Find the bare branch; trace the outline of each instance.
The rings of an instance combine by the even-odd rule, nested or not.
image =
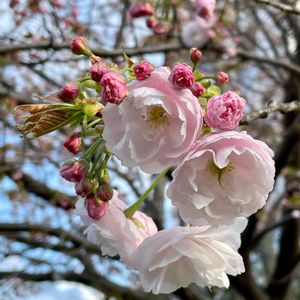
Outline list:
[[[132,55],[141,55],[151,53],[172,51],[176,51],[184,47],[177,42],[173,42],[175,43],[162,44],[155,46],[140,48],[119,49],[113,50],[106,50],[101,48],[93,49],[92,48],[92,52],[96,55],[103,57],[112,57],[121,56],[124,50],[126,51],[127,55],[131,56]],[[37,43],[27,44],[23,44],[5,45],[0,47],[0,55],[21,51],[27,51],[35,49],[43,50],[47,50],[51,49],[56,50],[70,49],[70,43],[60,43],[60,44],[45,42],[39,42]]]
[[[254,0],[258,3],[265,4],[281,10],[282,11],[288,13],[296,14],[300,14],[300,9],[299,9],[295,6],[290,5],[280,2],[269,0]]]
[[[267,108],[251,113],[247,115],[241,120],[240,125],[250,125],[248,124],[255,120],[267,118],[271,113],[276,112],[286,113],[291,112],[300,112],[300,101],[296,100],[291,102],[285,103],[279,103],[271,102],[268,106]]]

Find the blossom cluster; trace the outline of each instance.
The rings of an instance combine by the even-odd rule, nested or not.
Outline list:
[[[145,291],[156,293],[170,293],[181,287],[194,283],[201,287],[229,287],[228,275],[238,275],[244,271],[243,259],[238,252],[240,244],[240,234],[246,226],[248,217],[264,205],[274,183],[274,171],[273,151],[263,142],[255,139],[245,132],[236,130],[242,118],[246,101],[235,91],[222,92],[221,88],[229,81],[228,73],[222,72],[208,76],[198,71],[197,67],[202,58],[201,52],[195,48],[190,50],[191,66],[178,61],[172,68],[164,66],[156,68],[147,61],[134,62],[125,55],[129,67],[122,69],[94,55],[82,37],[72,40],[71,47],[74,54],[89,56],[91,63],[89,75],[73,83],[65,85],[58,94],[61,100],[68,103],[64,109],[70,109],[71,104],[75,114],[70,117],[70,123],[80,127],[82,131],[71,136],[63,145],[75,155],[80,155],[79,159],[66,162],[61,169],[61,175],[67,180],[75,183],[75,190],[79,197],[75,212],[82,220],[88,240],[98,245],[103,255],[117,256],[131,268],[139,271],[141,283]],[[125,167],[137,167],[149,174],[159,174],[149,189],[129,207],[111,186],[107,164],[110,156],[116,156]],[[166,195],[178,209],[181,219],[187,225],[158,231],[153,219],[137,209],[162,177],[173,170],[172,179],[167,188]],[[85,151],[84,139],[88,136],[94,136],[97,140]],[[97,94],[92,100],[86,97],[85,89],[91,89]],[[211,13],[211,9],[198,8],[202,16],[207,18]]]

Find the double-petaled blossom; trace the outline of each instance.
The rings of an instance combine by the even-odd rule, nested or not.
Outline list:
[[[134,75],[135,75],[137,80],[145,80],[149,78],[153,69],[153,65],[150,63],[146,61],[141,61],[141,62],[137,64],[133,67]]]
[[[227,92],[221,95],[215,96],[210,99],[207,104],[206,113],[204,119],[207,125],[214,128],[221,130],[231,130],[238,126],[240,121],[243,116],[243,110],[246,104],[245,99],[241,97],[236,93],[231,91],[227,91]]]
[[[164,22],[160,21],[162,22],[158,22],[152,27],[154,34],[159,35],[164,35],[170,32],[171,28],[172,28],[170,23],[168,22]]]
[[[80,91],[77,86],[76,82],[71,82],[62,87],[59,94],[60,99],[66,102],[70,102],[74,101],[80,92]]]
[[[233,275],[237,275],[244,272],[244,266],[242,258],[237,251],[240,245],[240,234],[244,229],[247,221],[243,218],[237,218],[233,226],[229,227],[222,226],[217,228],[209,228],[209,226],[195,227],[176,227],[160,231],[156,234],[146,239],[142,243],[133,254],[129,265],[139,271],[141,283],[146,293],[151,291],[155,294],[164,293],[171,293],[181,287],[186,287],[193,283],[201,287],[229,287],[229,280],[226,274]]]
[[[167,190],[167,195],[178,208],[181,217],[186,223],[194,225],[210,225],[217,226],[221,224],[231,224],[236,216],[242,216],[247,217],[254,213],[260,208],[264,206],[269,193],[273,189],[275,171],[272,150],[263,142],[254,139],[245,132],[227,131],[226,132],[206,134],[194,147],[192,151],[187,155],[185,159],[175,170],[172,174],[173,178]]]
[[[197,15],[205,19],[209,19],[213,17],[214,15],[215,8],[216,4],[216,1],[214,0],[196,0],[194,4],[194,5]]]
[[[114,197],[107,203],[107,207],[104,215],[99,220],[95,221],[89,217],[85,207],[83,199],[79,199],[76,204],[75,215],[80,216],[81,220],[86,227],[85,232],[89,241],[99,245],[103,255],[107,255],[114,256],[119,254],[122,260],[126,262],[131,255],[141,243],[146,238],[156,233],[158,229],[152,219],[140,211],[136,211],[132,218],[126,218],[126,217],[123,211],[128,207],[118,196],[116,191],[114,191]]]
[[[145,172],[150,173],[158,173],[168,167],[178,164],[193,145],[197,138],[202,125],[202,115],[200,106],[197,100],[188,89],[180,90],[176,90],[168,80],[170,73],[169,69],[165,67],[161,67],[153,72],[148,80],[132,82],[129,86],[129,94],[119,106],[108,103],[103,112],[103,120],[105,125],[103,133],[103,137],[106,142],[106,147],[121,160],[122,164],[129,167],[138,166]]]
[[[107,63],[101,60],[100,61],[92,65],[89,70],[91,75],[91,77],[94,81],[99,82],[101,82],[101,80],[105,72],[107,72],[109,69],[109,67]]]
[[[143,2],[133,1],[130,6],[129,9],[129,13],[132,18],[134,18],[150,16],[153,14],[153,7],[151,3],[149,2]]]
[[[213,18],[210,20],[206,20],[202,18],[198,17],[195,18],[183,24],[181,31],[181,39],[185,46],[190,47],[196,47],[200,48],[205,45],[208,41],[210,37],[212,28],[213,25],[215,20]]]
[[[175,88],[179,89],[183,89],[192,87],[195,82],[194,75],[190,66],[187,65],[182,63],[178,63],[173,66],[173,67],[169,76],[169,80]]]
[[[102,98],[105,102],[114,103],[118,103],[122,101],[127,94],[127,88],[125,80],[117,73],[112,71],[108,71],[102,76],[101,80],[102,90]]]

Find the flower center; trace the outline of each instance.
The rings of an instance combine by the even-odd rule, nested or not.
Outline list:
[[[165,109],[161,106],[151,106],[147,112],[146,121],[147,122],[151,122],[151,125],[149,126],[153,125],[156,127],[167,124],[169,124],[168,122],[168,118]]]
[[[234,168],[231,162],[225,167],[224,168],[220,168],[215,164],[214,160],[209,160],[211,161],[208,161],[206,169],[208,171],[214,176],[216,176],[219,184],[220,184],[221,188],[225,189],[222,183],[222,176],[227,172],[231,172]]]

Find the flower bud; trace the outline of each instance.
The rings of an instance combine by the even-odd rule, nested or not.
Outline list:
[[[218,72],[217,77],[217,83],[220,85],[222,85],[228,82],[229,82],[229,75],[227,73],[220,71],[222,72]]]
[[[91,66],[89,70],[91,75],[91,77],[94,81],[99,82],[100,82],[105,72],[109,70],[109,66],[103,61],[99,61]]]
[[[151,73],[153,70],[153,65],[150,63],[146,61],[141,61],[140,63],[134,66],[133,70],[135,75],[138,81],[139,80],[145,80],[150,77]]]
[[[94,186],[94,182],[93,180],[86,177],[83,177],[80,181],[75,184],[75,188],[76,194],[83,197],[87,196],[87,195],[92,193]]]
[[[136,1],[133,1],[129,8],[129,13],[132,18],[136,18],[140,17],[151,16],[153,13],[153,7],[150,3],[144,2],[146,3],[140,3]]]
[[[196,48],[191,48],[190,51],[190,58],[194,66],[196,66],[198,64],[202,57],[202,52],[200,51]]]
[[[205,19],[209,19],[213,17],[216,4],[216,1],[214,0],[196,0],[194,4],[194,7],[196,11],[197,15]]]
[[[88,57],[92,55],[92,53],[88,46],[87,41],[82,37],[77,37],[73,39],[70,44],[70,47],[73,53],[77,55],[83,55],[88,56]]]
[[[71,82],[62,87],[59,94],[59,98],[64,101],[66,102],[70,102],[74,101],[80,92],[80,91],[77,87],[77,86],[76,82]]]
[[[107,71],[103,76],[101,80],[102,90],[102,97],[105,102],[116,103],[120,103],[127,94],[127,88],[126,83],[122,77],[118,74],[112,71]]]
[[[106,202],[107,202],[112,199],[113,195],[113,190],[109,183],[108,183],[104,181],[102,183],[101,181],[98,188],[97,189],[97,193],[96,191],[97,196],[101,201]]]
[[[174,65],[172,69],[169,77],[169,81],[173,84],[175,88],[181,89],[188,88],[192,87],[194,83],[195,82],[194,77],[192,70],[188,65],[182,63],[178,63]]]
[[[104,105],[100,103],[92,101],[88,101],[81,104],[82,111],[83,111],[85,115],[90,117],[96,115],[97,113],[101,113],[104,107]],[[94,99],[89,99],[92,100]]]
[[[83,148],[83,140],[80,134],[73,134],[68,140],[63,143],[64,147],[72,153],[75,154],[77,154],[81,152]]]
[[[196,82],[195,82],[191,88],[190,89],[194,96],[197,97],[201,96],[206,90],[205,87],[204,87],[200,84]]]
[[[83,161],[77,161],[73,160],[65,163],[60,170],[60,175],[65,179],[71,182],[79,182],[82,178],[87,172],[88,167],[86,163]]]
[[[91,194],[87,196],[85,200],[85,206],[87,210],[89,217],[93,219],[98,220],[102,218],[105,214],[107,207],[107,203],[103,202],[97,203],[95,199],[93,194]]]
[[[158,20],[154,17],[149,17],[151,18],[147,18],[146,23],[147,27],[151,29],[152,29],[158,24]]]
[[[171,24],[167,22],[158,22],[153,28],[153,32],[157,35],[164,35],[168,33],[171,29]]]
[[[240,121],[243,116],[243,110],[246,104],[245,99],[241,98],[236,92],[229,91],[221,95],[215,96],[210,99],[207,104],[206,113],[204,117],[206,124],[210,127],[222,130],[231,130],[238,126]]]

